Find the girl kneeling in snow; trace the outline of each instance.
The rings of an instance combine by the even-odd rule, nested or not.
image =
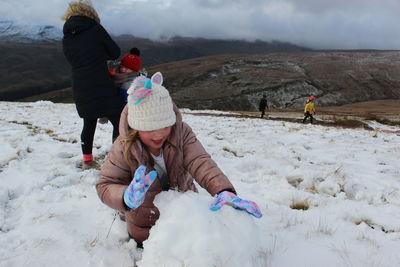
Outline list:
[[[174,105],[168,92],[162,85],[163,80],[162,75],[158,72],[149,79],[142,76],[135,79],[128,91],[128,103],[121,115],[120,128],[120,135],[113,145],[101,169],[100,178],[96,186],[99,197],[106,204],[112,208],[124,213],[129,234],[141,246],[143,241],[148,238],[150,229],[159,217],[159,211],[153,203],[155,196],[162,191],[171,190],[185,191],[190,190],[197,191],[193,179],[215,197],[215,202],[210,209],[216,211],[226,204],[244,210],[258,218],[262,216],[257,204],[251,201],[243,200],[236,196],[234,187],[205,150],[188,125],[182,121],[179,109]]]

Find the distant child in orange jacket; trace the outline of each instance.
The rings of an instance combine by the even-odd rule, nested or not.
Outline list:
[[[306,104],[304,110],[304,116],[303,123],[305,123],[307,118],[310,117],[310,122],[313,123],[313,115],[317,114],[316,113],[314,106],[314,102],[315,98],[314,96],[310,96],[309,99]]]

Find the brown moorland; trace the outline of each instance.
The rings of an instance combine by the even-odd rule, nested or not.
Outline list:
[[[315,124],[319,125],[349,128],[363,128],[367,130],[375,130],[366,124],[366,121],[375,121],[387,125],[396,126],[400,126],[400,100],[396,99],[397,100],[382,100],[362,102],[338,106],[318,107],[316,103],[317,114],[315,117]],[[266,114],[265,119],[284,121],[301,123],[303,118],[303,109],[292,109],[288,110],[276,109],[270,109]],[[209,113],[205,112],[197,112],[191,114],[198,115],[220,116],[233,117],[242,117],[246,118],[259,119],[260,112],[238,111],[231,112],[230,114],[220,114]],[[400,131],[396,130],[390,131],[387,132],[392,132],[400,134]],[[189,110],[185,113],[191,113]]]

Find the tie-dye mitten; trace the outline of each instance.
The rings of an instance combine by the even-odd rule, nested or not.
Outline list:
[[[215,202],[210,208],[210,210],[215,211],[219,210],[223,205],[227,204],[237,209],[244,210],[257,218],[261,218],[262,214],[258,206],[255,202],[241,199],[233,193],[228,191],[224,191],[214,196],[216,197],[215,198]]]
[[[124,192],[123,198],[125,203],[128,208],[134,209],[138,207],[143,203],[146,193],[151,185],[157,177],[157,171],[152,171],[145,175],[146,168],[144,165],[140,165],[135,172],[134,177],[132,181],[128,187]]]

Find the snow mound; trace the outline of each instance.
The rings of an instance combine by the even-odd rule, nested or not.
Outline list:
[[[151,231],[150,238],[144,242],[145,249],[139,266],[143,267],[150,266],[157,266],[161,261],[166,266],[248,266],[249,262],[256,261],[259,253],[260,242],[259,238],[261,234],[254,218],[242,211],[237,210],[225,205],[221,210],[214,212],[208,208],[214,200],[208,195],[191,192],[183,193],[171,191],[162,193],[156,197],[155,204],[160,209],[161,217]],[[177,218],[186,218],[178,221]]]

